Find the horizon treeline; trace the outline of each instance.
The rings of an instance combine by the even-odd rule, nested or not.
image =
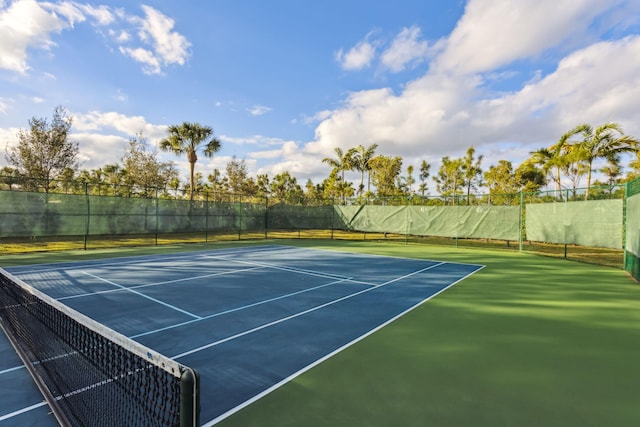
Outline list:
[[[10,166],[0,167],[0,184],[10,190],[17,189],[84,193],[90,187],[101,194],[122,196],[167,197],[197,199],[208,193],[228,193],[300,203],[307,201],[332,200],[344,203],[353,198],[364,199],[398,197],[465,197],[468,201],[473,194],[483,192],[492,195],[512,194],[521,192],[534,193],[549,185],[556,190],[576,191],[586,180],[586,190],[579,196],[585,199],[597,197],[596,187],[621,184],[640,176],[640,143],[636,138],[626,135],[618,123],[610,122],[596,126],[580,124],[566,132],[555,142],[530,153],[530,157],[516,167],[509,159],[501,160],[485,169],[482,164],[483,156],[471,145],[460,158],[443,156],[438,171],[431,171],[431,164],[422,159],[417,170],[413,165],[403,166],[403,157],[377,154],[378,144],[360,145],[345,150],[336,146],[333,156],[321,160],[328,166],[328,176],[315,185],[310,179],[303,185],[288,170],[270,177],[266,174],[249,175],[245,160],[233,157],[222,171],[218,169],[205,173],[195,170],[199,154],[212,158],[223,146],[209,126],[188,122],[168,127],[167,136],[159,142],[159,149],[186,157],[190,166],[189,182],[183,182],[174,163],[159,160],[158,151],[151,147],[143,134],[132,136],[119,162],[91,169],[80,169],[79,144],[72,140],[71,129],[73,119],[63,107],[55,107],[52,119],[31,117],[28,129],[21,129],[18,134],[18,144],[10,147],[6,144],[4,156]],[[345,177],[346,172],[357,173],[358,179],[353,183]],[[605,181],[592,181],[593,172],[599,172]],[[437,194],[429,194],[429,179],[434,183]],[[594,165],[603,162],[604,166],[594,171]],[[626,165],[622,164],[623,155],[630,159]]]

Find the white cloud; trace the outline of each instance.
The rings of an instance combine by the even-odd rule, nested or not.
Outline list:
[[[279,146],[286,142],[279,138],[269,137],[261,135],[255,135],[247,137],[233,137],[225,135],[221,135],[220,138],[224,143],[229,143],[239,145],[256,145],[264,147],[275,146]]]
[[[421,30],[416,25],[408,28],[404,28],[393,40],[390,47],[383,52],[380,59],[384,66],[394,72],[398,72],[403,70],[409,65],[414,65],[423,61],[426,57],[429,51],[428,41],[420,40]]]
[[[280,153],[280,157],[281,161],[276,163],[260,167],[257,172],[261,174],[266,173],[271,177],[284,172],[288,172],[293,176],[297,178],[299,184],[303,185],[307,179],[312,178],[320,181],[322,177],[327,177],[327,168],[325,164],[321,163],[315,155],[311,155],[303,150],[295,142],[284,146]]]
[[[162,70],[160,61],[155,54],[151,51],[140,47],[138,48],[129,48],[121,46],[120,48],[120,52],[129,57],[142,64],[143,66],[143,72],[146,74],[159,74]]]
[[[118,100],[120,102],[125,102],[128,100],[128,96],[122,89],[118,88],[115,95],[114,94],[114,99]]]
[[[84,5],[76,3],[76,6],[86,15],[92,17],[95,22],[101,26],[107,26],[112,24],[115,22],[116,18],[109,7],[104,5],[100,5],[96,7],[86,4]]]
[[[92,111],[85,114],[73,114],[74,120],[73,126],[75,130],[84,131],[94,131],[97,133],[104,133],[115,130],[119,132],[127,138],[142,132],[144,136],[151,140],[160,139],[166,136],[167,126],[163,125],[155,125],[148,123],[143,116],[127,116],[123,114],[115,112],[108,112]]]
[[[115,42],[120,52],[143,65],[143,71],[148,74],[159,74],[166,65],[184,65],[189,56],[190,42],[181,34],[174,30],[175,21],[153,8],[143,5],[144,17],[128,15],[123,9],[112,10],[109,6],[103,5],[96,6],[67,1],[55,2],[39,2],[35,0],[17,0],[5,6],[4,1],[0,6],[0,39],[4,42],[0,43],[0,69],[5,69],[24,74],[29,70],[28,49],[40,49],[52,51],[56,44],[52,39],[53,35],[72,29],[78,24],[90,21],[95,27],[110,27],[105,31],[109,38]],[[136,34],[137,38],[132,37],[132,31]]]
[[[40,3],[44,8],[52,12],[56,16],[64,17],[67,24],[72,28],[77,23],[82,22],[86,20],[85,16],[79,8],[77,4],[69,2],[60,2],[58,3]]]
[[[139,62],[143,63],[143,68],[146,73],[156,74],[161,72],[161,65],[184,65],[189,55],[190,42],[181,34],[172,30],[175,24],[174,20],[151,7],[143,5],[142,7],[145,14],[145,18],[133,17],[128,18],[138,27],[138,36],[141,42],[151,49],[139,47],[134,48],[121,46],[121,52]]]
[[[59,33],[64,29],[69,28],[69,24],[56,15],[46,11],[36,0],[19,0],[12,3],[6,8],[0,9],[0,50],[0,68],[22,73],[26,73],[29,69],[27,58],[27,48],[35,48],[47,50],[56,45],[51,39],[51,34]]]
[[[365,39],[359,42],[345,53],[343,49],[338,50],[335,55],[335,58],[343,69],[351,71],[369,67],[376,53],[376,48],[374,44],[368,41],[370,34],[365,37]]]
[[[21,129],[12,127],[10,128],[0,128],[0,141],[2,141],[0,148],[4,149],[5,142],[10,146],[11,146],[17,143],[17,136],[20,130]],[[4,156],[0,156],[1,160]]]
[[[637,110],[637,101],[640,97],[640,75],[636,72],[640,67],[640,36],[631,36],[617,41],[600,42],[574,52],[562,59],[554,72],[538,80],[526,84],[521,90],[498,99],[479,103],[476,121],[484,126],[495,126],[499,124],[515,135],[522,127],[525,121],[551,121],[547,126],[553,126],[561,132],[568,130],[577,124],[585,122],[595,124],[613,120],[623,122],[626,131],[638,135],[640,131],[638,123],[640,116]]]
[[[259,105],[255,105],[245,110],[248,111],[251,115],[256,116],[260,116],[265,114],[271,111],[273,109],[272,108],[264,106]]]
[[[10,128],[0,128],[0,151],[3,155],[0,155],[0,167],[6,166],[10,165],[6,160],[4,153],[7,152],[4,150],[17,145],[18,140],[17,136],[20,130],[21,129],[12,127]]]
[[[132,36],[125,30],[118,30],[110,29],[108,32],[109,36],[118,43],[121,44],[125,44],[131,40],[132,40]]]
[[[4,114],[5,113],[10,109],[9,103],[12,103],[12,100],[7,98],[1,98],[0,96],[0,113]]]
[[[548,48],[556,46],[570,39],[579,39],[596,16],[613,7],[622,0],[604,2],[599,0],[573,0],[569,2],[559,2],[555,0],[520,0],[516,2],[509,0],[470,0],[467,5],[463,16],[446,42],[442,54],[435,63],[437,70],[461,73],[477,73],[495,69],[520,59],[530,58],[540,54]]]
[[[107,135],[95,133],[73,133],[71,139],[79,143],[79,159],[81,163],[81,168],[88,169],[102,167],[107,164],[121,163],[121,159],[125,153],[128,141],[128,138],[116,135]]]

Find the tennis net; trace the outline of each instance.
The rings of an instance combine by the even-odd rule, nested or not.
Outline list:
[[[0,268],[0,324],[49,404],[58,422],[65,426],[191,426],[199,424],[198,375],[196,371],[157,353],[66,306],[34,288]]]

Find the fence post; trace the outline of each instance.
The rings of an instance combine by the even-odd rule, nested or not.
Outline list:
[[[623,212],[623,223],[622,238],[623,260],[623,269],[627,270],[628,255],[626,246],[627,236],[627,204],[629,189],[629,181],[624,184]]]
[[[269,199],[268,195],[265,194],[265,206],[264,223],[265,229],[264,234],[265,240],[268,239],[268,215],[269,203]]]
[[[238,210],[238,238],[239,242],[241,240],[242,222],[242,217],[243,213],[242,208],[242,195],[239,195]]]
[[[155,245],[158,246],[159,223],[159,190],[156,186],[155,191],[155,207],[156,205],[155,214]]]
[[[564,246],[564,259],[567,259],[567,256],[568,246],[566,242],[567,238],[567,228],[565,225],[564,229],[564,233],[563,240],[565,241]],[[565,204],[569,202],[569,190],[568,188],[566,189]]]
[[[405,197],[405,211],[406,209],[405,220],[406,224],[405,231],[405,245],[409,244],[408,243],[408,239],[410,231],[409,210],[409,196]]]
[[[205,194],[205,243],[208,243],[209,220],[209,191],[206,191]]]
[[[89,236],[90,228],[90,219],[91,215],[90,206],[90,202],[88,190],[88,183],[84,182],[85,192],[85,196],[87,208],[87,218],[85,224],[86,224],[84,236],[83,241],[83,246],[85,251],[87,250],[88,234]]]
[[[335,217],[335,213],[336,207],[334,203],[332,202],[333,203],[329,205],[331,208],[331,217],[330,221],[331,235],[331,240],[335,239],[334,238],[334,233],[335,223],[334,225]]]
[[[524,193],[521,189],[520,194],[520,204],[519,227],[519,252],[521,253],[523,250],[523,230],[526,223],[525,221],[524,214],[525,214],[524,207]]]

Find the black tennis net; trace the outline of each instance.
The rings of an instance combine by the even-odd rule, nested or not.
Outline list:
[[[197,372],[153,351],[70,308],[32,287],[0,268],[0,324],[44,395],[59,423],[66,426],[191,426],[199,424],[198,376]]]

